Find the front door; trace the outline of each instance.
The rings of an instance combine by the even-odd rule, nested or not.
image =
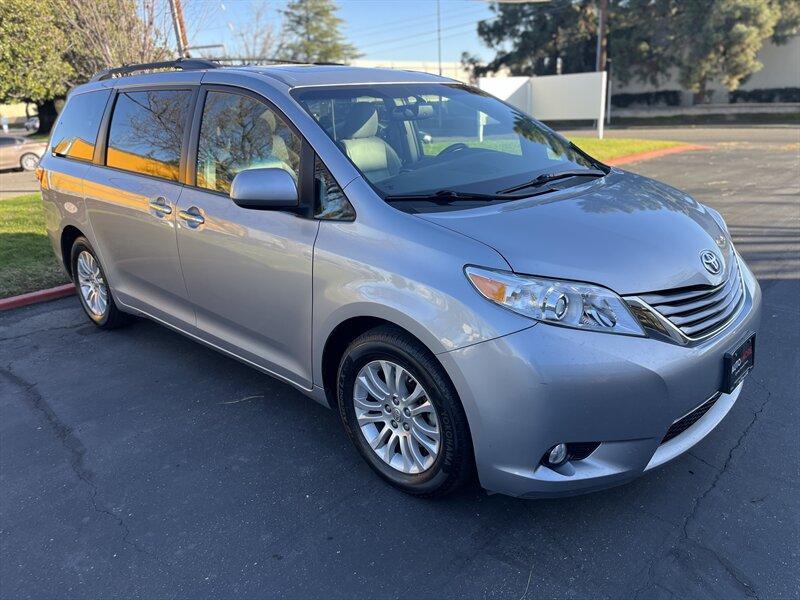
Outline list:
[[[19,160],[16,145],[17,144],[15,139],[11,137],[0,137],[0,169],[16,168],[19,167]]]
[[[84,189],[87,209],[101,259],[117,298],[124,304],[141,310],[163,321],[181,327],[194,326],[194,310],[189,302],[179,263],[176,236],[177,204],[183,188],[180,182],[181,147],[195,93],[189,89],[156,89],[136,91],[119,91],[109,126],[105,166],[93,166],[87,175]]]
[[[286,212],[243,209],[232,202],[228,195],[233,177],[242,170],[269,167],[286,169],[298,182],[300,174],[301,139],[286,123],[281,115],[256,96],[228,89],[211,88],[207,91],[202,111],[194,118],[201,118],[196,152],[190,151],[189,156],[196,156],[196,186],[186,186],[178,201],[178,248],[187,289],[197,315],[197,325],[208,341],[302,387],[311,389],[311,330],[313,245],[318,231],[318,221]]]

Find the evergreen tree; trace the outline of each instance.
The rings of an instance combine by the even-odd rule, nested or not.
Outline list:
[[[340,30],[342,20],[336,15],[337,7],[332,0],[291,0],[283,11],[285,33],[288,40],[281,53],[287,59],[305,62],[347,62],[359,56],[355,47],[346,42]]]
[[[764,65],[756,59],[764,40],[773,36],[776,26],[781,19],[781,2],[766,0],[682,0],[671,0],[675,5],[675,12],[670,24],[673,34],[673,45],[676,51],[680,83],[685,87],[694,91],[698,101],[705,101],[707,83],[712,80],[719,80],[730,90],[737,90],[742,80],[761,69]]]
[[[546,75],[555,74],[560,63],[562,73],[580,72],[594,70],[595,62],[596,16],[594,0],[554,0],[548,3],[493,3],[490,8],[497,15],[493,19],[478,23],[478,34],[489,47],[499,48],[494,60],[484,67],[475,68],[476,75],[508,68],[512,75]]]

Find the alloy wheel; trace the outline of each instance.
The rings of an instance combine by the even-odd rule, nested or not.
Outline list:
[[[77,274],[80,291],[83,301],[93,315],[97,317],[103,317],[106,312],[108,305],[108,290],[107,285],[103,277],[98,263],[95,258],[90,252],[83,250],[78,256],[76,264],[77,268]]]
[[[353,392],[353,400],[357,421],[362,434],[375,454],[388,465],[406,474],[418,474],[430,468],[434,463],[439,453],[441,444],[441,430],[436,409],[422,385],[406,369],[389,360],[374,360],[363,366],[358,373]]]
[[[30,171],[34,170],[38,166],[39,160],[37,156],[33,154],[25,154],[21,159],[21,166],[25,171]]]

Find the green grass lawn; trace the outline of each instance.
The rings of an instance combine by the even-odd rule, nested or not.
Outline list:
[[[6,297],[47,288],[69,282],[68,277],[55,257],[49,240],[45,232],[43,212],[40,195],[36,193],[17,197],[7,200],[0,200],[0,298]]]
[[[684,142],[674,141],[615,138],[615,139],[606,138],[601,140],[596,138],[584,137],[575,137],[570,140],[584,151],[601,162],[633,154],[684,145]]]

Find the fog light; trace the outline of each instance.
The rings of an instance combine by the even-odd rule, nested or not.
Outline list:
[[[547,455],[547,462],[549,466],[559,466],[565,462],[566,462],[568,455],[567,446],[563,443],[559,443],[551,448]]]

